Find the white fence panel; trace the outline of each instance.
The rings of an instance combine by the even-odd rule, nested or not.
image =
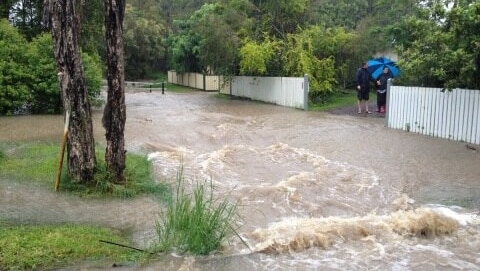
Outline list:
[[[168,82],[171,83],[189,87],[209,91],[219,91],[223,83],[223,77],[215,75],[211,76],[207,76],[199,73],[187,73],[179,74],[175,71],[168,71]]]
[[[443,91],[438,88],[427,88],[413,87],[391,86],[388,93],[389,111],[387,115],[387,126],[391,128],[401,129],[431,136],[444,138],[476,144],[480,144],[480,90],[455,89],[451,91]]]
[[[305,109],[304,96],[306,93],[304,84],[305,80],[304,78],[279,77],[259,77],[237,76],[232,79],[231,95],[235,96],[248,98],[274,104],[296,108]]]
[[[474,107],[474,114],[473,112],[474,118],[473,123],[476,125],[473,127],[472,128],[472,133],[473,143],[478,144],[480,144],[480,91],[476,91],[478,92],[475,92],[474,102],[475,100]]]
[[[174,71],[168,71],[168,82],[172,83],[210,91],[219,91],[224,94],[229,94],[234,96],[243,97],[275,104],[285,106],[303,109],[307,109],[306,98],[308,94],[308,81],[304,78],[280,77],[259,77],[235,76],[229,84],[224,84],[222,76],[205,76],[201,74],[188,73],[178,74]]]
[[[223,79],[221,76],[213,75],[211,76],[205,76],[205,85],[204,90],[209,91],[216,91],[220,90],[220,89]]]

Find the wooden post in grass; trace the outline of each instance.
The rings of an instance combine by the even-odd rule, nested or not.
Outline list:
[[[68,135],[69,117],[69,111],[66,111],[66,116],[64,130],[62,141],[60,158],[59,162],[58,169],[55,182],[55,191],[57,192],[59,188],[61,174],[63,163],[63,162],[65,147]]]

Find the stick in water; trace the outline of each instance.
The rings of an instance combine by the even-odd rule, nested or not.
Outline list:
[[[99,240],[101,242],[109,244],[118,246],[131,249],[136,250],[142,252],[144,252],[144,250],[129,246],[125,245],[112,242],[111,241]]]

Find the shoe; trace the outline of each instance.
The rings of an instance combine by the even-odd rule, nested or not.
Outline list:
[[[372,114],[372,112],[368,111],[365,112],[368,114]]]
[[[362,111],[359,111],[356,113],[361,114],[362,114]]]

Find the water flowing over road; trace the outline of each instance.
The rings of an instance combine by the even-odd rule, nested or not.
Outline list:
[[[385,128],[384,119],[304,111],[244,100],[222,99],[211,93],[197,92],[184,94],[136,92],[126,94],[127,112],[126,139],[128,151],[147,153],[153,164],[157,182],[172,181],[182,164],[187,181],[212,180],[219,197],[227,196],[240,202],[239,212],[242,218],[240,232],[249,249],[235,237],[228,241],[219,255],[205,257],[161,256],[159,260],[142,267],[111,268],[115,270],[480,270],[480,220],[478,216],[480,205],[480,154],[465,147],[464,143],[429,137]],[[116,228],[131,232],[137,246],[145,246],[155,237],[154,220],[162,208],[156,200],[146,197],[129,200],[85,200],[33,187],[0,181],[0,216],[31,221],[88,223]],[[54,140],[61,137],[62,118],[58,116],[20,116],[11,118],[0,118],[0,140]],[[96,141],[102,142],[104,133],[100,123],[101,115],[100,111],[94,113]],[[64,270],[107,270],[87,265]]]

